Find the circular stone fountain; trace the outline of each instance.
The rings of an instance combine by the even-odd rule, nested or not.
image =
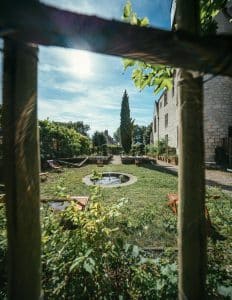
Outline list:
[[[117,187],[126,186],[135,183],[137,180],[138,179],[134,176],[130,174],[118,172],[103,172],[102,174],[102,178],[95,180],[91,178],[91,175],[88,175],[83,178],[83,182],[87,185],[97,185],[103,187]]]

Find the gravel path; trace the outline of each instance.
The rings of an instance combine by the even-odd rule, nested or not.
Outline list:
[[[114,155],[110,163],[115,165],[119,165],[122,164],[121,158],[120,155]]]

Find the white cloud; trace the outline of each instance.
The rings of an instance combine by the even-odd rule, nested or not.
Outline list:
[[[63,73],[71,77],[76,78],[89,78],[93,76],[95,71],[94,70],[94,59],[95,59],[94,55],[86,51],[76,50],[71,49],[55,48],[49,49],[50,54],[45,47],[40,49],[40,63],[39,70],[42,72],[58,72]]]
[[[102,130],[108,129],[112,134],[115,130],[115,124],[112,120],[112,114],[106,114],[102,112],[100,103],[88,103],[88,101],[80,101],[76,102],[74,101],[70,102],[60,100],[52,99],[39,99],[39,119],[46,119],[48,116],[50,120],[63,121],[75,121],[80,120],[90,125],[92,134],[96,130],[104,131]],[[115,118],[118,118],[119,113],[118,110],[115,114]],[[115,109],[112,105],[106,109]]]

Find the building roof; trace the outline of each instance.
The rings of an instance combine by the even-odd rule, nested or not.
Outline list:
[[[159,103],[165,92],[167,92],[167,89],[164,89],[162,93],[158,99],[159,100],[155,100],[155,103]]]

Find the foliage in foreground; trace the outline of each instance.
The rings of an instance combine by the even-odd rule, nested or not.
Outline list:
[[[126,203],[126,199],[122,199],[116,204],[109,207],[100,204],[101,195],[96,187],[88,208],[83,212],[78,211],[74,203],[69,206],[64,213],[55,216],[44,209],[43,246],[43,261],[44,279],[43,283],[45,298],[48,299],[158,299],[167,298],[171,299],[176,297],[176,275],[177,269],[175,263],[164,263],[164,265],[153,259],[146,257],[136,245],[127,244],[120,236],[121,211]],[[168,278],[163,269],[166,265],[172,276]],[[126,231],[125,226],[122,230]]]
[[[122,211],[127,205],[127,199],[122,199],[115,204],[110,206],[102,204],[102,197],[101,192],[98,188],[94,188],[89,205],[84,212],[79,211],[73,202],[64,212],[55,213],[47,206],[42,207],[42,238],[43,254],[42,258],[43,270],[43,290],[45,299],[177,299],[177,267],[175,250],[169,250],[155,258],[141,250],[136,245],[128,244],[125,237],[128,229],[123,221]],[[231,291],[229,277],[229,256],[224,243],[210,245],[214,250],[209,252],[208,279],[207,283],[209,299],[223,299],[219,295],[228,296]],[[0,212],[0,297],[4,298],[6,291],[6,239],[4,207],[1,203]],[[217,216],[222,225],[222,234],[229,235],[228,228],[229,217],[221,216],[221,208],[228,209],[222,200],[220,205],[211,202],[210,209],[212,216]],[[122,231],[125,233],[122,239]]]
[[[133,69],[131,76],[135,86],[142,91],[145,87],[149,87],[153,88],[154,93],[156,94],[166,89],[171,89],[173,84],[173,78],[174,70],[171,66],[157,65],[153,65],[143,62],[135,60],[127,59],[123,59],[124,69],[131,68]],[[200,27],[201,35],[216,34],[217,28],[217,23],[215,17],[225,6],[228,1],[226,0],[200,0]],[[149,21],[147,17],[139,18],[137,14],[133,11],[132,6],[130,1],[127,1],[124,7],[123,14],[123,20],[131,24],[143,27],[145,26],[149,26]],[[177,25],[173,25],[174,28]]]

